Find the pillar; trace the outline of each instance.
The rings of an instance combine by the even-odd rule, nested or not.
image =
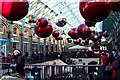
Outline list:
[[[32,55],[32,50],[33,52],[32,45],[32,31],[30,27],[31,34],[30,35],[30,55]]]
[[[40,37],[38,37],[38,46],[37,44],[38,48],[38,50],[37,48],[39,54],[40,52]]]
[[[46,38],[44,38],[44,45],[43,54],[46,55]]]
[[[59,52],[57,53],[61,52],[59,50],[59,40],[55,40],[57,41],[57,45],[56,52]]]
[[[55,39],[53,37],[53,52],[57,51],[56,50],[55,43]]]
[[[7,42],[7,54],[8,52],[12,53],[12,45],[11,41],[12,29],[12,22],[10,22],[8,33],[7,40],[8,44]]]
[[[49,52],[51,52],[51,44],[52,46],[51,41],[51,35],[49,38]]]
[[[20,49],[22,53],[23,56],[24,54],[24,28],[25,22],[23,21],[21,30],[21,34],[19,35],[21,35],[20,48]]]

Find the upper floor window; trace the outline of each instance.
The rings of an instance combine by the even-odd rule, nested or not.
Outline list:
[[[17,28],[13,28],[13,34],[17,34]]]
[[[13,28],[13,36],[17,36],[17,28]]]

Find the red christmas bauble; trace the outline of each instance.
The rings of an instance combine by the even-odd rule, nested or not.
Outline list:
[[[84,45],[89,45],[89,40],[87,39],[85,39]]]
[[[61,27],[65,26],[67,22],[66,18],[60,18],[58,19],[57,19],[55,23],[56,23],[57,26]]]
[[[63,40],[63,37],[61,36],[59,36],[54,38],[57,40]]]
[[[28,12],[29,4],[27,1],[28,0],[22,0],[24,1],[18,0],[4,0],[1,2],[1,6],[2,8],[1,9],[3,10],[0,10],[1,12],[0,13],[8,20],[13,21],[17,21],[21,19],[26,16]]]
[[[102,21],[109,15],[110,11],[106,3],[107,2],[101,2],[94,0],[90,0],[92,1],[80,2],[79,4],[79,8],[80,12],[84,19],[90,21],[94,22],[98,22]]]
[[[80,44],[81,40],[79,39],[77,39],[72,42],[77,45]]]
[[[83,24],[79,25],[79,27],[77,29],[78,34],[81,39],[84,35],[84,30],[86,27],[86,25],[84,24]]]
[[[97,40],[101,39],[102,36],[101,36],[99,32],[95,32],[94,35],[92,32],[89,38],[91,40],[94,42],[95,41],[99,41]]]
[[[59,32],[57,31],[53,31],[52,34],[53,37],[58,37],[59,36]]]
[[[72,39],[67,39],[67,42],[70,43],[72,42]]]
[[[68,32],[68,35],[73,39],[78,39],[79,38],[77,30],[77,28],[72,28],[74,29],[70,29],[72,30]]]
[[[59,36],[59,40],[63,40],[63,37],[61,36]]]
[[[83,24],[79,25],[79,27],[77,29],[78,34],[80,38],[85,39],[89,37],[91,33],[91,30],[84,24]]]
[[[49,24],[48,23],[47,19],[43,18],[40,18],[37,22],[36,24],[41,27],[45,27]]]
[[[89,38],[90,34],[91,36],[92,30],[91,32],[90,27],[89,29],[88,27],[84,29],[84,35],[83,39]]]
[[[53,30],[52,25],[48,23],[48,25],[47,26],[43,28],[37,25],[36,27],[35,25],[34,31],[35,29],[35,33],[38,34],[36,35],[42,38],[45,38],[51,35]]]
[[[106,30],[103,34],[103,35],[105,38],[110,36],[109,35],[109,34]]]

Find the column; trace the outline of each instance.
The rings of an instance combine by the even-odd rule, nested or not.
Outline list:
[[[53,52],[57,51],[54,49],[56,49],[55,44],[55,39],[53,37]]]
[[[44,38],[44,47],[43,54],[46,55],[46,38]]]
[[[11,41],[12,29],[12,24],[11,23],[13,22],[10,22],[8,33],[7,42],[8,42],[7,45],[8,45],[7,48],[7,54],[8,52],[12,53],[12,45]]]
[[[59,40],[55,40],[57,41],[57,47],[56,52],[60,53],[59,52]]]
[[[38,50],[37,48],[39,54],[40,52],[40,37],[38,37],[38,46],[37,44],[38,48]]]
[[[51,41],[51,35],[49,38],[49,52],[51,52],[51,44],[52,46]]]
[[[63,51],[62,50],[62,40],[60,40],[60,49],[59,47],[60,51],[60,53],[61,55]]]
[[[23,20],[21,31],[21,35],[20,33],[21,37],[21,43],[20,41],[21,45],[20,43],[20,49],[22,53],[23,56],[24,54],[24,33],[23,35],[24,31],[24,27],[25,23]]]
[[[31,34],[30,35],[30,55],[32,55],[32,49],[33,51],[32,46],[32,31],[30,27]]]
[[[49,66],[49,76],[53,75],[52,74],[52,66]]]

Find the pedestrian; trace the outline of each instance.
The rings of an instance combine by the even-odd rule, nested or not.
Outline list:
[[[107,62],[108,58],[105,52],[103,51],[102,50],[102,54],[101,58],[103,66],[103,71],[104,77],[103,75],[104,80],[106,80],[107,76],[107,74],[106,69],[105,71],[107,64],[108,66],[108,60]]]
[[[114,62],[114,67],[117,71],[117,80],[120,80],[120,51],[118,51],[117,55]]]
[[[25,67],[25,61],[23,57],[22,58],[22,54],[20,50],[14,50],[13,55],[13,61],[11,65],[11,67],[14,67],[15,68],[15,72],[16,72],[21,76],[25,76],[24,65]]]

